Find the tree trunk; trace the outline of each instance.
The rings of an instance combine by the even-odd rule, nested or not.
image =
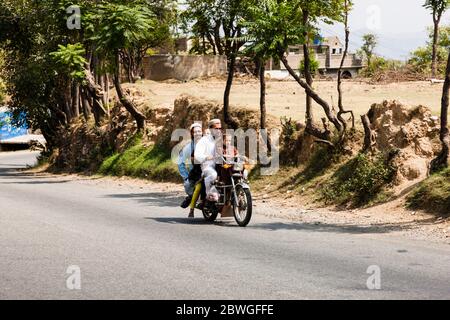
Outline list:
[[[137,108],[134,104],[127,96],[123,91],[120,81],[120,73],[119,69],[120,65],[120,60],[119,53],[116,53],[115,64],[115,68],[114,83],[117,94],[119,99],[122,104],[135,120],[137,125],[138,131],[145,130],[145,122],[146,118]]]
[[[450,135],[448,125],[449,94],[450,86],[450,52],[447,63],[446,74],[441,102],[441,121],[440,138],[442,145],[442,149],[439,155],[432,161],[430,165],[430,170],[432,174],[440,170],[449,166],[450,139]]]
[[[78,118],[80,114],[80,99],[79,88],[80,90],[79,84],[75,83],[72,86],[72,113],[75,118]]]
[[[67,122],[69,123],[71,122],[73,118],[72,109],[72,85],[70,80],[66,83],[66,87],[63,96],[63,100],[62,102],[64,107],[64,111],[66,115]]]
[[[221,41],[220,30],[221,24],[220,20],[214,22],[216,23],[216,24],[214,28],[214,41],[217,48],[217,51],[219,55],[223,55],[224,54],[223,47]]]
[[[96,118],[96,123],[99,124],[103,118],[107,113],[103,105],[103,97],[104,93],[102,88],[96,83],[94,77],[91,72],[87,64],[85,67],[85,77],[86,83],[84,86],[85,91],[92,97],[92,107],[94,115]]]
[[[208,32],[206,35],[209,43],[210,43],[211,46],[213,51],[213,55],[217,55],[217,51],[215,43],[213,37],[212,38],[211,33]]]
[[[102,75],[98,75],[97,80],[97,82],[103,93],[101,99],[104,109],[107,103],[105,92],[104,88],[105,88],[104,80],[104,76]]]
[[[365,136],[364,137],[364,143],[363,147],[362,152],[366,152],[370,151],[375,144],[376,142],[376,137],[374,133],[371,128],[371,124],[369,118],[367,114],[363,114],[365,115],[361,115],[361,118],[364,129]]]
[[[202,37],[202,54],[205,55],[206,55],[206,43],[205,34],[203,34]]]
[[[81,103],[83,115],[86,121],[89,119],[90,113],[89,104],[87,96],[83,88],[80,88],[80,91]]]
[[[306,83],[311,87],[312,87],[313,83],[313,78],[311,74],[311,65],[309,53],[309,47],[307,43],[305,43],[304,45],[303,43],[304,59],[304,70]],[[306,110],[305,121],[307,126],[313,126],[314,120],[313,112],[312,107],[312,100],[311,96],[307,95],[306,96]]]
[[[309,47],[309,34],[307,30],[303,33],[305,38],[305,43],[303,44],[304,62],[304,71],[306,83],[311,87],[313,86],[313,78],[311,74],[311,65]],[[305,118],[306,126],[314,127],[314,121],[312,107],[312,99],[310,95],[306,95],[306,103]],[[309,11],[306,9],[304,9],[302,14],[303,16],[303,25],[307,28],[309,21]]]
[[[434,21],[433,41],[432,48],[432,56],[431,75],[433,79],[435,79],[437,74],[437,50],[439,34],[439,23],[440,23],[439,19],[433,19]]]
[[[260,73],[259,71],[260,87],[260,128],[262,129],[266,129],[266,90],[265,69],[265,63],[264,59],[260,59],[259,67]]]
[[[103,86],[104,94],[104,99],[103,99],[105,107],[106,107],[108,115],[109,115],[109,89],[110,91],[109,86],[110,85],[109,76],[107,72],[104,76],[104,84],[103,82],[104,88]]]
[[[344,51],[338,72],[337,88],[338,94],[338,108],[339,110],[337,116],[338,120],[342,123],[343,127],[343,133],[342,138],[343,138],[347,128],[347,123],[343,116],[344,114],[349,113],[351,114],[352,122],[352,128],[356,127],[355,126],[355,120],[354,115],[352,111],[346,111],[343,106],[342,80],[342,69],[346,59],[348,51],[350,31],[348,27],[348,2],[349,1],[345,0],[345,16],[344,20],[345,32],[345,46]]]
[[[233,83],[234,75],[234,70],[236,61],[236,57],[235,54],[231,54],[228,74],[224,95],[224,103],[223,107],[224,119],[225,122],[230,128],[237,129],[238,125],[236,121],[231,117],[229,109],[229,103],[231,88]]]
[[[332,122],[336,129],[340,132],[343,130],[341,123],[333,113],[331,108],[329,104],[324,100],[304,81],[298,76],[289,64],[286,57],[283,52],[280,56],[280,58],[286,68],[290,74],[297,82],[301,87],[303,87],[307,95],[308,95],[317,103],[322,107],[329,121]]]
[[[137,79],[137,72],[138,66],[137,68],[136,54],[138,53],[136,53],[134,48],[130,49],[130,79],[131,77],[130,83],[136,83]]]

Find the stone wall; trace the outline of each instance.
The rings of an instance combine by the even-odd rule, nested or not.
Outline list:
[[[170,79],[174,79],[182,81],[188,81],[196,78],[208,76],[221,75],[226,74],[227,70],[227,60],[225,56],[207,56],[185,55],[152,55],[154,56],[145,57],[143,62],[144,72],[144,78],[150,80],[161,81]]]

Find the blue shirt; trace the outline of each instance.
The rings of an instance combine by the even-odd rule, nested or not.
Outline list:
[[[187,144],[180,152],[178,159],[178,166],[179,172],[182,177],[185,181],[189,176],[189,172],[193,169],[193,166],[191,158],[195,145],[193,141],[190,142],[192,143]]]

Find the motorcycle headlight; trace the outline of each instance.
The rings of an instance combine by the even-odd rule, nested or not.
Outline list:
[[[235,163],[233,167],[233,170],[236,171],[243,171],[244,169],[244,164],[242,163]]]
[[[246,181],[248,178],[248,171],[246,168],[243,173],[243,177]]]

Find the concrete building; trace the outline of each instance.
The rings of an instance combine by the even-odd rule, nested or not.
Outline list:
[[[338,37],[334,36],[318,40],[310,47],[310,51],[318,62],[319,64],[319,73],[325,76],[337,77],[338,70],[343,56],[344,47]],[[344,78],[354,78],[363,67],[362,60],[357,57],[355,53],[347,53],[347,55],[342,69]],[[287,53],[287,59],[291,67],[296,70],[299,70],[300,64],[304,57],[302,44],[297,46],[289,46]],[[280,75],[286,74],[287,70],[282,63],[276,63],[272,60],[270,60],[267,67],[267,70],[272,71],[279,71],[274,73],[274,74],[278,73]]]

